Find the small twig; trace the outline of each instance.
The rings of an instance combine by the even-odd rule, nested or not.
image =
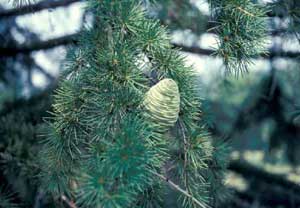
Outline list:
[[[237,9],[246,14],[252,17],[254,17],[256,16],[251,13],[240,7],[237,7]]]
[[[209,206],[201,202],[194,197],[185,190],[184,190],[181,188],[176,184],[164,176],[154,171],[150,170],[149,170],[150,172],[158,177],[162,180],[164,181],[176,190],[188,197],[194,202],[198,205],[203,208],[208,208]]]
[[[219,25],[217,26],[213,26],[215,27],[208,28],[206,32],[212,32],[218,29],[220,26]]]
[[[78,208],[74,202],[70,200],[64,195],[61,196],[62,201],[63,201],[71,208]]]
[[[181,120],[179,120],[179,126],[182,133],[184,145],[184,169],[186,169],[187,163],[187,151],[188,145],[185,133],[184,125],[183,127]]]
[[[190,145],[187,140],[185,132],[184,124],[183,124],[180,119],[179,122],[179,126],[182,133],[183,140],[184,144],[184,184],[187,192],[192,196],[192,194],[189,188],[189,182],[188,180],[189,178],[187,174],[187,166],[188,160],[187,162],[188,156],[188,146]],[[193,200],[193,204],[195,203]]]

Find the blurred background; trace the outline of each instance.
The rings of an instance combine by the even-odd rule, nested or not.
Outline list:
[[[203,117],[209,121],[210,129],[213,135],[226,139],[231,145],[231,157],[225,182],[231,191],[231,197],[219,207],[243,207],[247,208],[280,207],[300,208],[300,61],[300,2],[296,0],[277,0],[253,1],[268,8],[266,46],[268,53],[251,60],[248,71],[237,77],[233,74],[227,75],[222,59],[214,55],[220,37],[211,29],[215,23],[211,16],[211,8],[207,0],[161,0],[154,6],[146,3],[149,16],[159,19],[162,25],[168,26],[175,47],[180,47],[186,57],[186,64],[194,67],[199,78],[199,93],[204,100],[204,109]],[[43,118],[48,116],[51,109],[52,95],[63,71],[68,48],[76,46],[76,37],[83,27],[91,23],[92,16],[84,10],[85,4],[84,0],[15,0],[0,0],[0,200],[5,200],[12,195],[16,196],[13,200],[16,205],[21,201],[33,207],[45,207],[47,200],[42,191],[37,188],[35,177],[37,169],[32,161],[40,146],[38,129],[43,123]]]

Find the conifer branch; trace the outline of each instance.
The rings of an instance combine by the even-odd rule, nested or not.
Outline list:
[[[266,45],[265,38],[268,34],[266,16],[267,18],[267,10],[260,5],[247,0],[241,0],[235,1],[227,0],[223,1],[219,0],[211,0],[210,2],[212,10],[212,15],[217,23],[216,31],[218,35],[218,46],[216,49],[216,54],[223,59],[223,62],[228,72],[234,72],[237,74],[247,71],[251,63],[251,58],[254,56],[258,56],[262,53],[266,53]]]
[[[67,6],[73,3],[79,2],[83,0],[59,0],[55,1],[51,0],[44,0],[40,2],[39,3],[27,5],[12,9],[6,10],[0,12],[0,18],[4,17],[8,17],[17,16],[28,14],[34,12],[36,12],[47,9],[53,9],[58,7]],[[269,11],[266,13],[268,17],[279,17],[281,18],[286,16],[287,15],[282,12],[277,12]]]
[[[29,44],[28,43],[24,44],[14,47],[4,47],[0,48],[0,56],[3,57],[11,57],[16,56],[19,54],[28,54],[34,51],[45,50],[53,48],[59,46],[72,44],[76,44],[79,33],[75,33],[75,34],[68,35],[61,37],[50,39],[46,41],[36,41]],[[174,43],[173,46],[182,49],[182,51],[201,55],[210,56],[215,54],[215,51],[210,49],[204,49],[200,47],[196,46],[187,46],[180,44],[178,44]],[[267,54],[263,53],[258,57],[265,58],[279,57],[288,58],[298,58],[300,57],[300,53],[298,52],[294,52],[290,51],[286,52],[279,52],[271,51]],[[255,58],[259,58],[257,57],[252,57]]]
[[[275,57],[290,58],[298,58],[300,57],[300,53],[298,52],[286,51],[288,52],[283,51],[277,52],[275,51],[271,51],[267,53],[262,53],[258,55],[260,56],[254,56],[251,58],[271,58]],[[187,46],[180,44],[173,44],[174,47],[180,48],[185,52],[193,53],[201,55],[212,56],[210,55],[215,55],[216,51],[209,49],[204,49],[200,47],[196,46]]]
[[[56,1],[50,0],[45,0],[35,4],[32,4],[20,7],[2,11],[0,13],[0,19],[3,18],[7,18],[9,17],[23,15],[36,12],[47,9],[53,9],[58,7],[67,6],[73,3],[81,1],[82,0],[60,0]]]
[[[162,180],[164,181],[173,188],[183,194],[189,198],[198,205],[203,208],[208,208],[208,205],[203,204],[203,203],[198,200],[187,191],[183,189],[178,185],[176,184],[172,181],[166,177],[154,171],[150,170],[149,170],[152,174],[158,177]]]
[[[23,44],[13,47],[1,47],[0,50],[0,56],[3,57],[10,57],[15,56],[19,54],[28,54],[34,51],[36,51],[53,48],[58,46],[71,44],[72,43],[76,42],[75,40],[78,35],[79,34],[70,34],[72,35],[68,35],[61,37],[50,39],[46,41],[35,41],[28,44],[28,43]]]

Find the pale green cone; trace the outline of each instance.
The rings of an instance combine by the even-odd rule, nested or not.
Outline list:
[[[166,131],[175,124],[178,118],[180,109],[180,96],[178,87],[175,81],[171,79],[164,79],[152,87],[150,89],[146,94],[143,104],[145,108],[145,118],[150,120],[148,121],[154,124],[159,132],[164,132]]]

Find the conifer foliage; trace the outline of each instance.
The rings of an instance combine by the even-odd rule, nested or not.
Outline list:
[[[79,40],[78,48],[69,50],[69,57],[64,74],[54,98],[52,117],[47,120],[47,126],[44,130],[44,146],[39,155],[41,167],[40,180],[43,188],[57,197],[67,198],[75,202],[78,207],[120,208],[137,207],[208,207],[217,200],[215,192],[223,186],[222,180],[226,159],[215,157],[217,150],[223,150],[216,145],[224,145],[210,137],[206,130],[205,122],[201,118],[201,103],[193,70],[185,65],[184,59],[177,50],[172,49],[167,31],[158,21],[146,18],[142,3],[137,0],[114,1],[110,0],[88,0],[88,9],[94,14],[93,27],[85,29]]]
[[[228,72],[233,72],[237,75],[246,71],[248,71],[249,66],[252,62],[253,58],[257,58],[261,53],[265,53],[267,32],[267,6],[263,7],[262,5],[255,3],[251,0],[210,0],[213,19],[217,25],[212,29],[216,30],[218,36],[218,47],[216,53],[218,55],[222,58],[225,66]]]

